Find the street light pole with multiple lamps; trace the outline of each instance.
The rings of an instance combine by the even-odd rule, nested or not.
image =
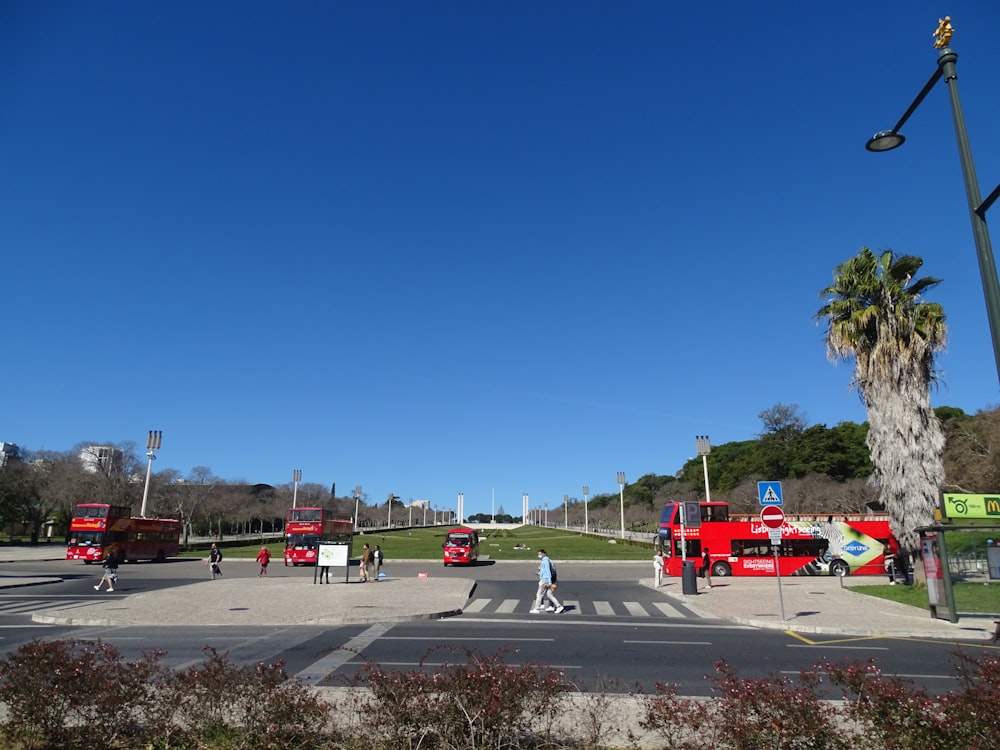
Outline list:
[[[140,514],[140,517],[145,518],[149,488],[150,487],[151,469],[152,463],[155,459],[155,451],[160,449],[162,438],[162,431],[156,431],[150,430],[148,434],[146,445],[146,454],[148,459],[147,470]]]

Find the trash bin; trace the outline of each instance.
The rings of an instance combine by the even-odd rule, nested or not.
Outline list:
[[[694,595],[698,593],[696,572],[694,562],[690,560],[684,560],[682,570],[682,595]]]

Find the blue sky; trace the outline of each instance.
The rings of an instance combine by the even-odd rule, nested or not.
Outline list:
[[[374,503],[389,493],[451,507],[463,491],[466,513],[489,512],[492,504],[518,514],[525,491],[535,506],[617,490],[616,472],[673,474],[695,453],[695,435],[709,434],[713,444],[752,439],[760,430],[759,412],[777,403],[797,404],[814,425],[866,420],[847,365],[829,363],[814,316],[835,266],[866,246],[923,256],[924,274],[944,279],[931,298],[944,304],[951,332],[933,402],[974,412],[998,404],[997,377],[946,89],[940,83],[905,127],[905,147],[876,156],[862,147],[871,134],[894,124],[936,68],[932,34],[943,13],[953,16],[961,97],[984,196],[1000,181],[999,6],[994,2],[821,3],[521,2],[6,2],[0,8],[0,276],[7,336],[0,438],[33,450],[68,450],[80,441],[144,443],[148,429],[164,431],[156,469],[206,467],[226,480],[285,484],[301,468],[304,481],[363,489]]]

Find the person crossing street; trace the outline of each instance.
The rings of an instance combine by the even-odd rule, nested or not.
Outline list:
[[[538,586],[534,603],[530,613],[535,614],[542,612],[543,599],[547,599],[550,603],[546,610],[557,613],[561,613],[566,610],[553,593],[557,586],[556,573],[549,557],[544,549],[538,549],[539,562],[538,575]]]

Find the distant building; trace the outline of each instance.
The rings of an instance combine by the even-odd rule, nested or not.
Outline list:
[[[0,469],[6,466],[8,462],[19,462],[21,459],[19,448],[16,444],[9,442],[0,442]]]
[[[110,446],[103,446],[91,445],[82,449],[79,455],[80,461],[85,471],[92,473],[100,472],[109,476],[114,473],[121,473],[124,469],[124,455],[121,450]]]

